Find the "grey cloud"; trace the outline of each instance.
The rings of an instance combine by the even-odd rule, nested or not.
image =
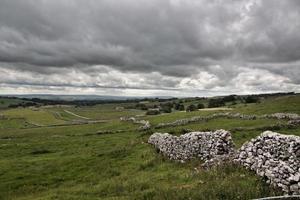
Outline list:
[[[76,86],[77,77],[68,76],[72,70],[85,77],[80,87],[95,87],[99,84],[107,88],[156,89],[165,89],[176,90],[180,87],[215,91],[219,90],[230,91],[236,87],[232,80],[244,81],[251,90],[281,90],[282,86],[275,85],[270,88],[265,86],[266,82],[262,80],[254,82],[246,77],[261,70],[265,72],[270,76],[285,79],[281,83],[286,85],[285,90],[294,89],[299,90],[300,58],[300,24],[299,1],[295,0],[278,1],[266,0],[244,0],[240,1],[232,0],[226,2],[218,0],[170,0],[166,1],[156,0],[124,0],[118,1],[104,0],[100,1],[94,0],[79,1],[73,0],[1,0],[0,5],[0,69],[14,69],[16,74],[25,72],[50,79],[56,76],[66,76],[73,80],[62,81],[61,86]],[[53,81],[33,80],[29,76],[21,81],[21,77],[11,78],[10,83],[17,84],[48,85],[56,86]],[[131,79],[137,78],[129,74],[140,74],[141,79],[136,81],[139,86],[135,86]],[[126,80],[116,76],[130,76],[130,81]],[[9,83],[3,78],[0,83]],[[245,73],[245,68],[250,70]]]

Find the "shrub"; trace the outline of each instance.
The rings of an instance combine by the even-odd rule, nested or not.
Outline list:
[[[223,100],[224,99],[210,99],[208,105],[209,108],[218,107],[225,106],[225,104]]]
[[[146,113],[146,115],[156,115],[160,114],[160,111],[158,110],[148,110]]]
[[[176,105],[175,103],[174,109],[177,110],[181,110],[179,111],[185,110],[184,105],[179,103],[177,103]]]
[[[199,103],[197,106],[198,109],[202,109],[205,108],[204,104],[203,103]]]
[[[184,111],[185,109],[185,108],[183,104],[180,104],[179,109],[177,110]]]
[[[258,97],[251,96],[247,96],[245,99],[245,102],[248,103],[257,103],[259,101]]]
[[[144,110],[148,110],[147,106],[144,104],[138,103],[137,105],[136,103],[136,108],[139,109]]]
[[[186,111],[190,112],[193,111],[197,110],[197,107],[193,104],[189,105],[186,109]]]
[[[172,108],[168,106],[163,106],[161,109],[162,112],[167,113],[171,113],[172,112]]]
[[[223,97],[223,101],[225,102],[229,102],[237,100],[236,99],[236,95],[231,95]]]

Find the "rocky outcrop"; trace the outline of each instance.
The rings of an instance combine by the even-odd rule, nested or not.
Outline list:
[[[164,155],[173,160],[181,161],[183,162],[192,158],[199,158],[202,160],[207,160],[218,155],[228,154],[234,151],[234,147],[231,136],[230,132],[223,130],[218,130],[214,132],[192,132],[179,136],[179,137],[171,135],[167,133],[155,133],[149,137],[148,143],[152,144]]]
[[[137,129],[141,131],[150,129],[151,127],[151,125],[149,121],[145,120],[138,120],[134,117],[121,117],[120,120],[123,121],[130,121],[136,124],[141,124],[141,126]]]
[[[245,143],[240,149],[234,161],[250,169],[255,171],[259,176],[266,177],[269,183],[276,186],[280,188],[285,192],[295,194],[300,194],[300,137],[291,135],[284,135],[277,133],[269,131],[265,131],[264,133],[249,142]]]

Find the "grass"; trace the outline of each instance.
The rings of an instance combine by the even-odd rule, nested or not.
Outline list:
[[[32,124],[35,125],[41,126],[57,124],[62,124],[66,122],[64,120],[58,119],[51,113],[46,110],[42,109],[38,109],[34,110],[30,108],[17,108],[15,109],[11,109],[3,111],[2,113],[6,116],[10,118],[21,118],[26,119],[27,122]]]
[[[102,199],[201,199],[249,199],[282,194],[267,184],[252,172],[238,166],[225,165],[212,170],[205,170],[200,168],[201,160],[192,160],[184,164],[171,161],[156,153],[152,146],[147,144],[147,140],[152,131],[167,132],[178,134],[185,128],[196,130],[213,130],[221,128],[231,130],[233,139],[238,147],[248,140],[255,137],[261,133],[260,127],[266,127],[276,124],[279,120],[269,119],[245,120],[219,118],[206,122],[199,122],[177,127],[171,127],[143,132],[137,131],[138,126],[130,122],[123,122],[119,121],[119,116],[134,116],[144,112],[135,110],[115,110],[116,105],[99,105],[91,107],[70,107],[66,109],[77,114],[94,119],[105,119],[109,121],[103,123],[60,126],[50,126],[57,123],[65,124],[77,118],[64,112],[64,108],[54,107],[42,108],[37,111],[29,109],[9,109],[1,112],[11,120],[0,120],[0,199],[16,199],[20,200],[35,199],[60,199],[64,200],[79,199],[85,200]],[[298,96],[277,98],[272,101],[268,99],[259,104],[236,105],[234,111],[238,112],[262,114],[277,112],[291,112],[298,113],[299,105]],[[217,111],[198,111],[189,113],[181,112],[155,116],[144,116],[154,124],[165,122],[171,122],[178,119],[201,115],[209,115]],[[282,128],[277,132],[287,134],[300,135],[300,127],[292,129]],[[36,123],[48,126],[42,127],[25,127],[28,122]],[[100,131],[117,131],[111,134],[96,134]],[[243,128],[237,131],[236,127]],[[291,105],[284,106],[287,102]],[[117,130],[124,130],[118,133]],[[57,111],[60,115],[56,116]]]
[[[279,112],[294,113],[300,114],[300,95],[296,95],[294,96],[284,96],[273,98],[269,98],[264,100],[263,99],[261,103],[245,104],[240,104],[235,106],[234,109],[237,110],[242,113],[249,114],[268,114],[275,113]]]
[[[0,110],[3,109],[7,109],[9,105],[23,103],[29,102],[29,101],[18,99],[13,99],[9,98],[11,99],[0,97]]]
[[[160,117],[154,116],[147,116],[143,118],[147,120],[148,120],[152,123],[150,124],[156,125],[160,123],[163,123],[172,122],[178,119],[189,118],[196,116],[203,116],[212,115],[213,113],[222,112],[226,112],[224,111],[217,111],[219,110],[213,111],[203,111],[199,110],[199,111],[190,112],[180,111],[169,113],[165,113],[159,116]]]

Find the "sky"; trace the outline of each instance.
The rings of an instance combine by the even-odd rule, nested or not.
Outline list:
[[[81,94],[131,96],[214,96],[228,94],[243,94],[300,91],[300,0],[156,0],[0,0],[0,94]]]

